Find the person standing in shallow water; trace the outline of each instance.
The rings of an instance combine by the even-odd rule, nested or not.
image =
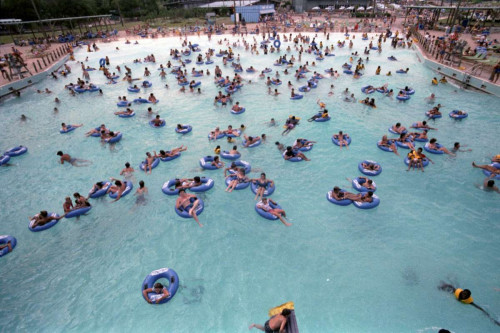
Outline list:
[[[267,333],[280,332],[285,332],[285,328],[287,321],[288,317],[291,313],[291,310],[287,309],[283,309],[283,311],[279,314],[272,317],[267,321],[265,322],[264,326],[257,324],[251,324],[248,329],[256,328]]]

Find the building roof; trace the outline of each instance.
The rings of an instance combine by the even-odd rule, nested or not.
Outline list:
[[[235,3],[236,2],[232,0],[230,1],[218,1],[201,5],[197,6],[200,8],[216,8],[229,7],[233,7]],[[260,1],[258,0],[237,0],[236,3],[237,6],[248,6],[256,3]]]
[[[426,6],[413,5],[409,5],[404,7],[411,9],[443,9],[447,10],[451,9],[455,9],[458,7],[454,6],[430,6],[426,5]],[[462,6],[458,9],[463,10],[499,10],[500,8],[500,7],[489,7],[469,6]]]

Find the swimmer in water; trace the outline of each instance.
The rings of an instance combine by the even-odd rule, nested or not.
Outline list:
[[[148,194],[148,189],[145,185],[144,181],[141,180],[139,183],[139,187],[134,194],[134,196],[138,196],[136,198],[136,205],[144,205],[146,204],[146,200],[145,195]]]
[[[125,178],[130,177],[132,176],[134,171],[135,171],[134,168],[131,167],[129,162],[126,162],[125,164],[125,168],[121,170],[120,175],[124,176]]]
[[[69,154],[65,154],[61,151],[59,151],[58,150],[57,155],[60,156],[60,163],[63,164],[65,163],[63,162],[67,162],[73,166],[78,167],[83,167],[91,165],[93,163],[90,161],[76,158],[72,158]]]
[[[471,149],[461,149],[461,147],[467,147],[465,146],[461,146],[459,142],[455,142],[453,148],[450,150],[454,153],[461,152],[470,152],[473,150]]]
[[[485,191],[488,192],[494,191],[495,192],[500,193],[500,189],[496,186],[494,180],[487,178],[483,181],[483,185],[475,185],[476,187]]]
[[[455,296],[457,300],[465,304],[469,304],[473,306],[481,311],[494,323],[500,327],[500,322],[496,320],[487,312],[483,308],[478,305],[474,303],[470,290],[466,289],[454,288],[456,287],[446,283],[442,282],[438,289],[451,293]]]
[[[472,162],[472,166],[475,168],[479,168],[490,172],[492,174],[487,178],[493,178],[498,175],[500,175],[500,169],[495,168],[495,166],[491,165],[478,165],[474,162]]]
[[[152,303],[153,301],[157,304],[164,299],[168,298],[170,295],[169,291],[160,283],[158,282],[154,284],[153,288],[146,288],[143,290],[143,294],[144,298],[149,302],[147,303]],[[148,293],[154,293],[158,295],[162,295],[159,297],[154,297],[152,301],[149,296]]]

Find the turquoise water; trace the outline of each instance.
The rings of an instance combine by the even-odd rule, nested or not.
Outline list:
[[[168,121],[162,129],[150,128],[146,114],[147,104],[133,106],[137,116],[127,119],[115,117],[117,95],[142,96],[126,92],[127,83],[108,85],[98,70],[90,73],[92,80],[104,90],[104,96],[87,93],[71,97],[63,85],[76,80],[80,65],[70,62],[73,72],[67,80],[47,80],[23,92],[23,98],[3,101],[0,146],[3,150],[23,143],[30,153],[11,159],[12,167],[0,167],[1,234],[14,235],[19,242],[14,252],[0,259],[1,331],[95,331],[246,332],[249,323],[266,321],[268,308],[294,300],[299,328],[304,332],[428,332],[444,327],[457,332],[495,331],[495,326],[479,311],[459,303],[436,288],[440,280],[452,281],[458,286],[471,289],[476,303],[488,310],[497,320],[500,315],[498,222],[499,194],[482,192],[474,186],[484,179],[482,172],[469,166],[473,160],[484,165],[497,152],[499,128],[498,98],[461,90],[451,84],[434,87],[428,83],[436,74],[421,65],[414,50],[391,50],[387,42],[381,55],[372,51],[365,75],[358,81],[344,74],[338,79],[325,79],[301,101],[289,101],[289,88],[280,85],[278,97],[269,96],[264,81],[255,74],[241,73],[244,78],[253,80],[234,96],[247,111],[239,116],[211,103],[218,90],[210,77],[201,77],[203,94],[181,93],[172,74],[167,78],[170,89],[164,89],[155,68],[169,59],[168,49],[181,46],[178,39],[140,40],[141,45],[103,44],[97,53],[76,52],[76,58],[98,68],[98,60],[108,54],[112,66],[127,64],[133,71],[133,77],[141,77],[145,67],[154,69],[150,89],[161,102],[152,108]],[[277,183],[273,198],[285,209],[293,226],[288,229],[278,222],[265,220],[255,213],[253,195],[249,189],[226,194],[222,171],[199,171],[198,158],[212,153],[215,146],[230,147],[224,140],[208,142],[207,135],[214,127],[238,126],[245,123],[248,135],[266,134],[269,142],[253,149],[240,148],[242,159],[253,164],[252,178],[261,170]],[[109,198],[94,200],[90,214],[79,219],[61,220],[53,229],[38,233],[29,232],[27,217],[43,209],[61,212],[64,198],[77,191],[85,195],[95,181],[117,176],[128,160],[136,170],[146,151],[170,148],[183,144],[189,147],[180,158],[155,168],[150,176],[136,171],[136,182],[144,180],[149,191],[146,205],[137,205],[132,194],[113,204]],[[430,125],[440,129],[431,133],[448,148],[457,140],[473,150],[454,157],[431,155],[435,163],[422,172],[407,172],[402,157],[379,150],[375,143],[398,121],[407,126],[424,119],[424,112],[431,108],[423,99],[434,91],[445,115]],[[381,175],[374,178],[381,205],[372,211],[333,205],[325,200],[325,193],[336,184],[354,191],[346,179],[360,175],[356,165],[363,159],[374,159],[384,167]],[[175,177],[203,175],[214,178],[216,187],[203,195],[206,207],[200,218],[205,227],[199,228],[194,221],[179,218],[172,209],[176,199],[160,192],[164,182]],[[152,270],[169,266],[178,272],[182,285],[174,299],[162,306],[150,306],[141,297],[141,282]],[[378,86],[387,82],[391,88],[411,86],[418,92],[405,104],[373,93],[379,108],[371,110],[359,103],[344,103],[341,92],[349,86],[358,99],[364,97],[359,88],[368,84]],[[283,160],[272,142],[292,143],[298,136],[319,142],[308,155],[312,162],[290,163]],[[122,141],[112,148],[84,135],[86,131],[103,123],[124,133]],[[253,56],[238,46],[242,67],[272,67],[276,54]],[[281,136],[282,127],[269,127],[266,123],[273,116],[281,125],[291,113],[302,118],[302,123],[286,137]],[[58,164],[57,150],[94,161],[90,167],[78,168]],[[346,47],[316,66],[319,72],[331,66],[340,71],[350,52]],[[318,111],[317,98],[325,101],[333,119],[325,124],[304,121]],[[330,136],[339,130],[349,133],[353,140],[348,150],[332,145]],[[84,123],[84,127],[65,135],[58,134],[60,123]],[[376,66],[381,64],[383,73],[409,67],[409,75],[374,76]],[[457,108],[469,111],[468,119],[454,122],[446,113]],[[176,123],[192,124],[193,132],[181,137],[173,131]],[[158,64],[132,64],[133,59],[154,53]],[[229,66],[223,68],[221,58],[213,58],[227,76],[233,74]],[[207,38],[191,39],[205,50],[209,46]],[[368,43],[357,38],[354,50],[361,52]],[[50,87],[53,95],[37,94],[35,90]],[[291,76],[281,75],[280,80],[298,85]],[[313,55],[303,55],[302,63],[315,61]],[[209,68],[213,75],[213,66],[190,65],[186,68]],[[25,124],[18,121],[22,113],[30,118]],[[330,84],[335,84],[334,95],[327,97]],[[388,55],[396,56],[400,62],[388,62]],[[57,95],[61,100],[60,106],[52,102]],[[331,37],[332,43],[343,36]]]

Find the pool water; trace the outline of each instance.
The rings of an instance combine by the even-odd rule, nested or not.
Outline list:
[[[475,301],[498,319],[500,315],[500,259],[498,215],[500,211],[498,194],[480,191],[474,184],[482,184],[484,173],[471,167],[472,160],[485,165],[497,151],[500,123],[498,98],[459,89],[452,84],[431,86],[430,81],[436,75],[421,63],[415,50],[390,48],[388,40],[381,55],[372,50],[365,74],[359,81],[346,74],[337,79],[325,78],[301,100],[291,102],[286,84],[279,86],[280,96],[268,96],[266,83],[255,74],[241,73],[249,82],[234,97],[247,111],[237,116],[212,102],[218,90],[211,77],[201,77],[201,95],[181,92],[171,73],[163,82],[155,69],[169,60],[168,49],[181,46],[178,39],[140,40],[140,45],[102,44],[96,54],[78,50],[75,58],[97,68],[100,59],[108,54],[112,67],[129,65],[135,78],[141,78],[145,67],[151,69],[153,87],[136,94],[128,93],[125,81],[110,86],[98,70],[90,73],[93,82],[103,89],[104,97],[92,92],[71,97],[63,87],[81,74],[78,63],[68,62],[73,71],[68,79],[47,80],[24,91],[21,99],[9,99],[1,102],[0,145],[3,150],[21,144],[29,148],[28,154],[11,159],[12,167],[0,167],[1,234],[15,235],[19,244],[12,253],[0,259],[1,331],[91,331],[246,332],[250,323],[265,323],[268,308],[294,300],[299,328],[304,332],[429,332],[444,327],[457,332],[491,332],[497,327],[476,309],[456,302],[453,296],[436,289],[441,279],[471,290]],[[206,135],[217,126],[224,128],[231,124],[235,127],[245,123],[247,135],[267,134],[268,142],[250,150],[239,145],[243,160],[251,162],[253,179],[262,171],[277,183],[273,197],[286,211],[292,227],[261,218],[254,210],[254,196],[250,189],[226,193],[222,171],[201,171],[197,161],[204,155],[212,155],[216,144],[227,150],[232,146],[223,140],[209,142]],[[91,201],[94,209],[79,219],[63,219],[52,229],[38,233],[28,231],[28,217],[43,209],[61,213],[64,198],[76,192],[86,194],[94,182],[118,175],[127,160],[137,170],[147,151],[172,148],[182,145],[189,147],[178,160],[160,164],[151,175],[135,172],[135,189],[143,179],[149,189],[146,204],[137,203],[132,194],[114,203],[107,197]],[[472,150],[453,157],[428,154],[434,162],[422,172],[407,171],[403,161],[406,151],[400,148],[401,157],[377,149],[376,143],[392,124],[400,122],[406,127],[425,118],[423,113],[432,107],[423,100],[434,92],[442,106],[443,118],[429,123],[440,130],[428,133],[448,148],[457,140]],[[354,192],[347,178],[359,176],[358,163],[367,158],[381,163],[384,172],[374,178],[381,204],[371,211],[333,205],[324,198],[335,184]],[[174,211],[175,198],[162,194],[162,184],[173,177],[208,176],[215,180],[215,188],[201,195],[207,205],[199,220],[205,225],[200,229],[193,220],[179,218]],[[170,266],[179,274],[181,288],[170,303],[155,307],[146,303],[141,296],[141,282],[152,270]],[[359,89],[368,84],[379,86],[387,82],[394,91],[409,84],[417,93],[405,103],[373,93],[378,107],[374,110],[361,104],[344,102],[342,91],[348,88],[359,99],[366,97]],[[146,112],[149,104],[133,105],[136,116],[128,119],[115,116],[117,96],[145,97],[152,91],[161,102],[152,106],[168,124],[160,129],[149,127]],[[290,146],[297,137],[318,141],[313,150],[305,153],[312,162],[291,163],[284,161],[274,144],[275,140]],[[303,55],[302,63],[316,61],[318,73],[332,67],[340,72],[351,51],[362,52],[369,42],[356,37],[354,50],[335,48],[335,56],[318,63],[313,55]],[[102,145],[97,138],[86,138],[83,133],[103,123],[124,136],[116,146]],[[244,69],[252,65],[259,70],[272,66],[277,54],[253,56],[242,47],[235,48]],[[90,167],[77,168],[58,164],[57,150],[94,162]],[[317,98],[325,102],[333,120],[323,123],[305,121],[318,111]],[[331,142],[331,135],[341,130],[353,137],[349,149],[340,149]],[[291,114],[302,118],[301,124],[287,136],[281,136],[283,122]],[[223,67],[221,58],[214,58],[215,65],[186,65],[189,72],[193,67],[213,70],[219,64],[225,76],[234,74],[230,66]],[[468,119],[455,121],[446,114],[455,108],[469,111]],[[85,125],[68,134],[58,134],[61,122]],[[193,131],[183,137],[173,131],[177,123],[192,124]],[[157,64],[133,64],[131,60],[155,53]],[[192,38],[204,51],[210,46],[217,50],[224,48],[203,38]],[[393,77],[374,76],[378,64],[384,74],[391,69]],[[280,80],[299,86],[292,76],[281,75]],[[35,93],[47,86],[54,92],[50,95]],[[394,74],[398,68],[410,68],[408,75]],[[271,128],[267,123],[273,116],[281,125]],[[333,34],[327,45],[345,37]],[[18,119],[23,112],[30,118],[23,124]],[[387,61],[389,54],[398,58],[398,62]],[[335,85],[333,96],[328,96],[331,84]],[[62,101],[58,106],[53,102],[56,96]]]

